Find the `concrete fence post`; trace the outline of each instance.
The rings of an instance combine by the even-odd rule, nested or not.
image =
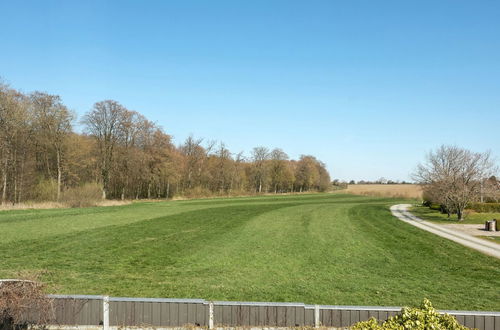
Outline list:
[[[214,329],[214,306],[213,302],[209,302],[209,329]]]
[[[315,328],[319,328],[320,326],[320,310],[319,305],[315,305],[314,310],[314,324]]]
[[[103,330],[109,330],[109,296],[104,296],[103,299]]]

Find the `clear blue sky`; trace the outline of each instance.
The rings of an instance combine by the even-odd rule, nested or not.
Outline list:
[[[65,103],[80,115],[89,110],[94,102],[114,98],[130,109],[139,111],[162,126],[179,143],[189,135],[224,141],[233,152],[248,151],[255,146],[281,147],[293,157],[303,154],[313,154],[325,162],[334,178],[349,179],[406,179],[427,151],[441,144],[454,144],[478,151],[491,150],[496,157],[500,156],[500,2],[460,0],[328,1],[94,1],[0,1],[0,76],[14,87],[26,92],[41,90],[60,95]]]

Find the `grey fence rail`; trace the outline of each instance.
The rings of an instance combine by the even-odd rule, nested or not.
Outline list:
[[[382,321],[398,313],[402,307],[373,307],[351,306],[308,305],[301,303],[275,303],[208,301],[200,299],[166,299],[144,298],[127,298],[100,296],[74,295],[50,295],[54,302],[54,325],[102,326],[105,330],[111,327],[178,327],[189,325],[211,328],[225,326],[233,327],[242,326],[289,327],[320,326],[341,328],[374,317]],[[442,311],[455,316],[461,324],[482,330],[500,330],[500,312]]]

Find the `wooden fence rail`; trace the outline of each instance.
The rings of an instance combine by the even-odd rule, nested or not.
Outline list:
[[[383,320],[398,313],[401,308],[397,307],[330,306],[322,305],[308,305],[301,303],[276,303],[209,301],[198,299],[121,298],[117,297],[71,295],[51,295],[54,301],[55,318],[54,325],[101,326],[105,329],[112,327],[178,327],[189,325],[211,328],[225,326],[233,327],[238,326],[292,327],[319,326],[343,328],[372,317]],[[461,324],[483,330],[500,330],[500,312],[442,311],[455,316]]]

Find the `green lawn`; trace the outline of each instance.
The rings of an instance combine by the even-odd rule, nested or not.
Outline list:
[[[0,278],[13,277],[20,271],[44,272],[43,279],[50,284],[52,292],[75,294],[107,294],[115,296],[166,297],[254,301],[295,301],[309,303],[355,305],[399,305],[418,304],[426,296],[440,309],[500,310],[500,260],[489,257],[407,224],[391,216],[389,205],[409,201],[338,194],[311,194],[304,195],[143,203],[135,203],[127,206],[78,209],[8,211],[0,213]]]
[[[441,223],[452,223],[475,224],[484,224],[485,220],[500,219],[500,213],[480,213],[468,211],[466,209],[465,219],[459,223],[456,215],[452,215],[449,219],[446,214],[443,214],[436,210],[433,210],[427,207],[421,206],[413,206],[411,209],[411,213],[425,220]]]

